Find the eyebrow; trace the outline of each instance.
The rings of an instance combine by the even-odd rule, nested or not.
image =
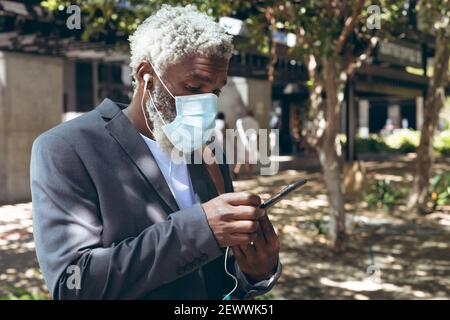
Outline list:
[[[188,78],[200,81],[208,82],[212,82],[212,79],[203,75],[193,72],[188,75]],[[227,83],[227,79],[226,79],[221,83],[224,85],[228,84]]]

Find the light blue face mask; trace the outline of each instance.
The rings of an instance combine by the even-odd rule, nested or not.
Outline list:
[[[176,116],[174,120],[167,124],[162,117],[150,93],[150,97],[155,108],[164,124],[161,128],[173,146],[184,153],[189,153],[199,148],[209,140],[212,134],[215,123],[217,111],[217,95],[210,93],[180,96],[174,96],[168,89],[157,72],[153,65],[152,66],[159,80],[170,95],[175,99],[176,109]]]

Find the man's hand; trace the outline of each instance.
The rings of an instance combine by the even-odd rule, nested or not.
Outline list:
[[[267,215],[265,215],[259,219],[259,227],[257,231],[258,236],[253,245],[252,244],[248,244],[233,246],[232,249],[239,267],[251,282],[258,282],[270,278],[276,271],[278,263],[280,246],[280,242]]]
[[[265,213],[265,211],[256,207],[262,202],[259,196],[246,192],[241,192],[237,193],[226,193],[210,200],[202,205],[206,214],[207,220],[220,247],[243,245],[249,244],[258,240],[258,230],[260,229],[258,219],[262,217]]]

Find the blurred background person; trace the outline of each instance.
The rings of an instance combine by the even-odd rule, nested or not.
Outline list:
[[[215,122],[215,129],[214,135],[218,141],[222,150],[225,150],[225,145],[226,129],[228,129],[225,119],[225,114],[222,112],[218,112]]]
[[[258,123],[255,118],[252,111],[248,110],[245,116],[236,120],[236,128],[238,133],[237,146],[237,162],[233,170],[234,179],[238,179],[239,174],[242,164],[245,164],[246,171],[248,179],[251,179],[253,176],[253,164],[256,163],[258,156],[258,148],[257,146],[258,142],[257,140],[259,127]]]
[[[386,136],[392,134],[395,128],[395,124],[394,126],[392,119],[388,118],[387,120],[386,118],[386,123],[382,130],[381,129],[380,134]]]

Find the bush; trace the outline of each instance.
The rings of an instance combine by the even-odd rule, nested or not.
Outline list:
[[[379,135],[371,135],[367,138],[356,137],[355,142],[355,147],[357,152],[362,153],[374,153],[387,152],[391,152],[392,150],[383,140]]]
[[[388,179],[382,180],[377,180],[375,184],[371,189],[366,198],[369,208],[383,208],[392,209],[394,206],[402,196],[402,192],[397,188],[393,187]]]
[[[356,137],[355,142],[355,148],[358,153],[384,153],[396,152],[405,153],[416,152],[418,146],[420,142],[420,132],[409,129],[396,129],[393,134],[386,136],[381,136],[377,134],[372,134],[367,138]],[[450,155],[450,130],[442,131],[436,134],[433,141],[433,146],[436,152],[441,155]],[[339,134],[338,138],[343,148],[346,148],[346,136],[343,134]]]
[[[450,204],[450,172],[439,174],[433,177],[431,182],[429,192],[430,190],[430,198],[432,203],[432,207],[434,211],[439,205],[445,205]]]
[[[385,143],[393,150],[397,150],[402,153],[415,152],[419,144],[420,140],[420,132],[408,129],[398,129],[394,130],[393,134],[389,135],[384,138]]]
[[[434,137],[434,140],[433,145],[436,152],[442,155],[450,155],[450,130],[446,130],[439,133]]]

